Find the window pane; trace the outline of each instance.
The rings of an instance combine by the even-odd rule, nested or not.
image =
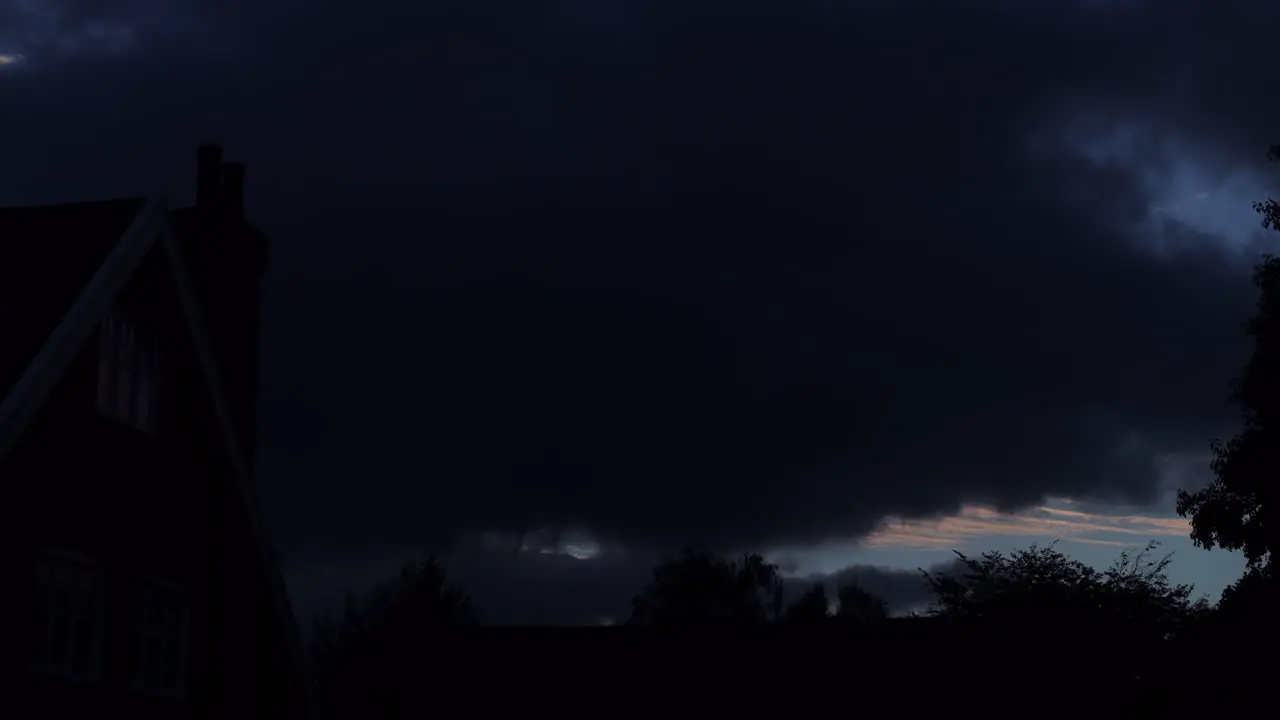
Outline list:
[[[176,637],[180,628],[181,604],[180,594],[174,592],[170,592],[166,594],[165,612],[163,629],[168,635]]]
[[[91,617],[82,615],[75,624],[72,645],[72,653],[70,669],[73,673],[79,676],[87,676],[90,668],[90,660],[93,637],[93,627]]]
[[[97,398],[99,410],[105,412],[110,411],[112,394],[114,389],[113,374],[114,365],[113,360],[114,350],[108,332],[109,324],[104,324],[101,333],[101,340],[99,345],[98,362],[98,393]]]
[[[133,669],[135,679],[143,679],[146,662],[147,646],[146,641],[147,637],[145,632],[139,630],[134,632],[133,637],[133,650],[135,654],[135,665]]]
[[[154,686],[159,676],[160,666],[160,646],[154,635],[146,634],[144,641],[144,662],[141,675],[143,682],[148,684]]]
[[[176,638],[172,638],[167,641],[166,646],[167,651],[164,656],[164,664],[162,670],[161,686],[166,689],[176,689],[178,685],[179,646]]]
[[[139,428],[150,431],[155,429],[157,404],[159,400],[158,369],[158,349],[154,338],[138,331],[134,353],[135,368],[134,379],[136,389],[134,415],[134,422]]]
[[[64,668],[67,662],[68,619],[66,615],[55,614],[51,617],[50,630],[50,645],[48,652],[49,664],[55,668]]]
[[[149,603],[148,607],[149,613],[147,619],[148,627],[153,630],[157,630],[162,629],[165,607],[164,598],[162,592],[159,588],[152,586],[147,592]]]
[[[150,409],[151,395],[149,367],[149,359],[145,353],[139,353],[137,357],[137,363],[136,367],[138,371],[135,378],[136,389],[133,422],[141,429],[150,430]]]
[[[45,650],[46,646],[49,641],[49,627],[50,615],[48,611],[48,605],[50,598],[48,588],[44,583],[36,583],[33,599],[33,624],[31,628],[32,639],[34,643],[32,650],[32,658],[43,664],[48,661]]]
[[[60,583],[52,588],[51,587],[53,597],[52,610],[56,615],[63,616],[69,615],[71,611],[71,594],[70,590],[65,583]]]
[[[118,322],[114,314],[109,314],[103,321],[99,332],[98,405],[100,411],[112,415],[116,415],[118,385],[116,378],[120,360],[119,353]]]
[[[118,364],[115,369],[114,376],[117,383],[117,396],[113,409],[120,419],[128,420],[133,390],[131,379],[133,363],[133,330],[130,325],[122,323],[118,331],[117,354]]]
[[[149,336],[147,350],[147,375],[148,401],[146,406],[148,427],[154,431],[160,422],[162,383],[162,364],[161,349],[159,341],[155,336]]]

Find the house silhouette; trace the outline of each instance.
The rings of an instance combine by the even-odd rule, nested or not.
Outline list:
[[[3,546],[5,597],[22,599],[15,614],[18,642],[5,644],[6,661],[23,677],[24,704],[44,716],[71,716],[108,709],[130,717],[309,717],[303,654],[286,592],[263,527],[254,490],[260,284],[268,241],[244,217],[244,165],[223,161],[220,147],[204,144],[197,152],[196,205],[172,210],[163,196],[30,207],[0,207],[0,479],[6,492],[3,525],[12,530]]]

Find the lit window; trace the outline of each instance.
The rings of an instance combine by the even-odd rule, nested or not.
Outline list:
[[[101,570],[97,564],[87,560],[46,552],[37,559],[34,599],[35,668],[40,671],[83,681],[97,680],[100,672],[104,621],[104,600]]]
[[[155,340],[118,310],[104,318],[99,335],[98,390],[97,403],[100,413],[152,434],[156,429],[158,402],[159,357]]]
[[[135,634],[136,662],[133,688],[147,693],[181,698],[185,691],[188,660],[188,638],[190,618],[190,595],[182,588],[156,580],[146,580],[143,584]]]

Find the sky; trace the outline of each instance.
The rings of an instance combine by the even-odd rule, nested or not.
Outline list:
[[[1048,543],[1097,566],[1153,539],[1174,556],[1170,575],[1214,598],[1243,568],[1240,557],[1192,548],[1173,493],[1208,481],[1209,441],[1237,429],[1228,387],[1250,351],[1241,327],[1254,302],[1249,269],[1273,244],[1249,206],[1280,185],[1264,151],[1280,141],[1280,98],[1263,83],[1277,71],[1273,37],[1280,5],[1266,0],[931,0],[701,0],[362,0],[251,2],[247,0],[0,0],[0,204],[59,202],[167,191],[180,203],[193,197],[195,144],[213,139],[249,166],[246,209],[273,241],[265,292],[259,493],[297,612],[304,617],[386,577],[404,560],[439,553],[491,623],[618,622],[656,560],[686,544],[767,555],[800,585],[855,579],[903,610],[928,602],[916,568],[949,567],[953,550],[972,554]]]

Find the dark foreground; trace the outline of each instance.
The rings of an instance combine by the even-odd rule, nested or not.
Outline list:
[[[1049,627],[1011,629],[903,618],[846,630],[662,631],[625,628],[555,629],[474,629],[441,634],[428,652],[399,666],[404,678],[379,678],[395,686],[417,682],[425,695],[397,700],[371,692],[362,702],[395,704],[397,714],[416,717],[442,702],[475,711],[657,712],[737,712],[806,707],[885,707],[880,711],[977,713],[986,715],[1035,714],[1047,711],[1135,714],[1140,717],[1188,717],[1229,712],[1261,712],[1275,703],[1269,696],[1276,670],[1274,634],[1261,628],[1191,628],[1180,638],[1149,647],[1122,646],[1123,628],[1112,633]]]

